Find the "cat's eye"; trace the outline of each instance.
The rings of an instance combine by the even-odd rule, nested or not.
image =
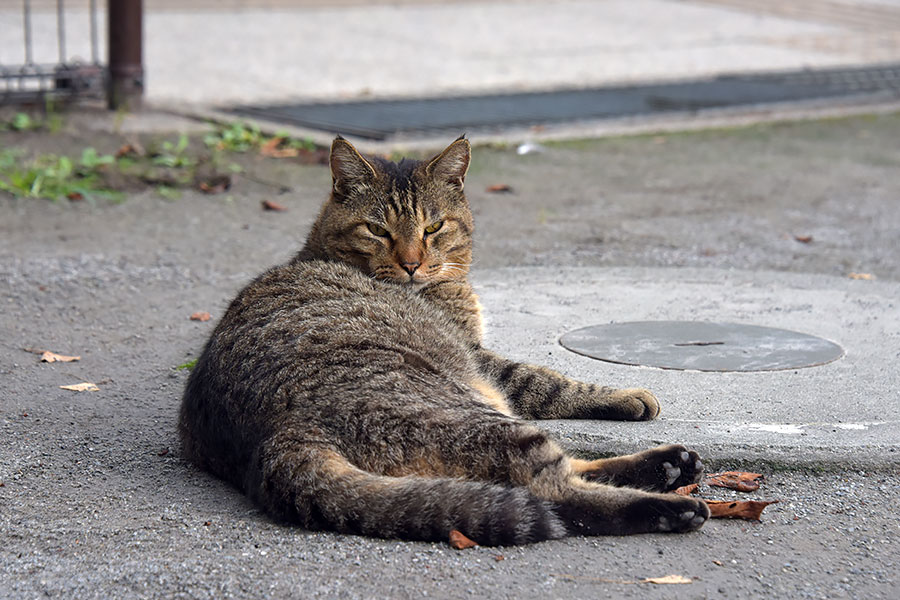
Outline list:
[[[438,221],[425,228],[425,234],[432,234],[440,230],[444,223],[443,221]]]
[[[387,237],[389,235],[386,229],[378,225],[371,223],[367,223],[367,227],[371,233],[377,236],[383,237]]]

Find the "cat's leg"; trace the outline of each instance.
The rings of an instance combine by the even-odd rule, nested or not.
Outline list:
[[[263,443],[245,488],[270,514],[312,529],[324,529],[377,537],[432,541],[446,541],[450,531],[456,529],[480,544],[491,545],[521,544],[563,537],[568,531],[551,503],[535,496],[527,490],[484,481],[469,481],[452,477],[390,476],[368,472],[354,465],[334,447],[320,441],[301,441],[292,433],[278,433]]]
[[[478,434],[461,438],[454,453],[442,453],[442,461],[468,465],[468,476],[493,481],[508,481],[511,485],[527,488],[536,496],[554,503],[558,514],[563,518],[570,533],[589,535],[646,533],[651,532],[681,532],[694,530],[702,526],[709,516],[708,508],[702,500],[673,494],[653,493],[637,489],[601,484],[583,479],[580,462],[568,456],[543,432],[532,425],[498,416],[490,422],[468,423],[478,428]]]
[[[532,419],[600,419],[623,420],[651,420],[659,414],[659,403],[653,394],[647,390],[638,388],[618,389],[575,381],[547,368],[512,361],[485,349],[479,349],[476,355],[482,374],[505,394],[507,400],[517,415]]]
[[[574,471],[588,480],[620,486],[628,486],[653,491],[665,492],[699,481],[703,471],[703,464],[698,454],[682,446],[673,444],[658,447],[634,454],[590,461],[578,459],[571,459]]]

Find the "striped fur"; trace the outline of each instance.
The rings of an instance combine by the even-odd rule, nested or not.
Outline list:
[[[659,412],[655,398],[644,390],[617,390],[576,382],[545,368],[514,363],[481,347],[481,308],[465,277],[471,258],[472,219],[462,190],[469,159],[469,143],[461,138],[429,162],[365,159],[340,137],[332,148],[333,189],[302,251],[292,261],[263,273],[238,294],[216,327],[187,383],[179,423],[184,454],[198,465],[233,483],[273,516],[308,528],[413,540],[442,540],[455,528],[481,544],[521,544],[576,534],[616,534],[697,529],[709,514],[702,501],[659,493],[696,479],[702,466],[697,455],[678,445],[617,459],[590,462],[570,458],[543,432],[519,417],[651,419]]]

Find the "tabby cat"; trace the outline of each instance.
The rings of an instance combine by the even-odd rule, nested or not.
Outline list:
[[[523,419],[654,419],[660,410],[656,398],[644,389],[615,389],[577,382],[549,369],[510,361],[482,347],[480,305],[466,277],[472,254],[473,219],[462,189],[470,160],[470,145],[463,136],[429,161],[364,158],[347,140],[336,137],[329,156],[334,185],[301,251],[288,263],[266,271],[239,293],[214,331],[187,382],[178,425],[185,455],[198,465],[237,486],[274,517],[310,528],[411,540],[445,540],[454,528],[482,545],[521,544],[565,536],[696,530],[710,516],[704,501],[664,492],[697,480],[703,468],[697,454],[675,444],[631,455],[590,461],[570,457],[541,430]]]

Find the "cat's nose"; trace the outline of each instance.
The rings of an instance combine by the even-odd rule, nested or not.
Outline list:
[[[402,263],[401,262],[401,266],[411,277],[421,264],[420,262],[406,262]]]

